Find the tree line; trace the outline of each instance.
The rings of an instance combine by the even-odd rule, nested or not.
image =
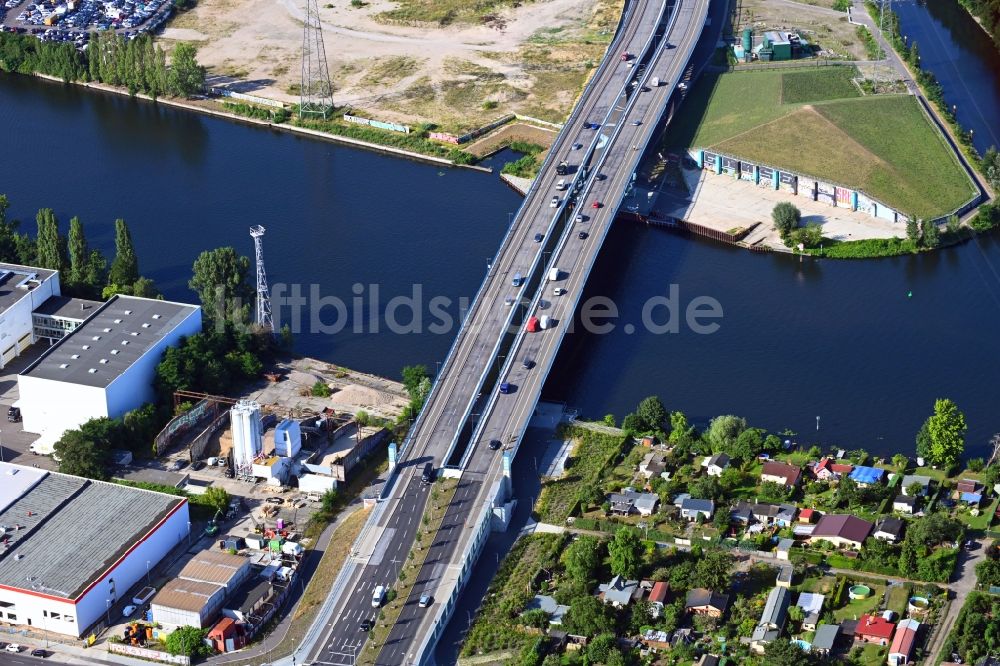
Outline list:
[[[59,220],[51,208],[40,209],[36,216],[37,231],[35,238],[21,231],[21,221],[8,218],[9,201],[6,195],[0,195],[0,262],[31,266],[59,271],[61,285],[68,294],[79,297],[105,300],[116,294],[156,297],[158,293],[151,279],[141,276],[129,229],[123,219],[115,220],[115,256],[109,267],[106,259],[101,251],[89,246],[82,223],[76,215],[69,221],[68,236],[61,233]]]
[[[976,17],[980,19],[980,22],[983,27],[993,39],[998,49],[1000,49],[1000,0],[959,0],[960,4]]]
[[[85,51],[78,51],[73,44],[65,42],[43,42],[31,36],[11,33],[0,33],[0,70],[25,74],[39,73],[60,78],[65,82],[90,81],[128,88],[130,94],[146,93],[155,99],[164,95],[188,97],[199,92],[204,87],[205,69],[196,61],[197,50],[194,45],[184,42],[178,43],[171,54],[169,67],[164,49],[154,45],[152,36],[144,35],[130,40],[112,31],[103,31],[95,34]]]

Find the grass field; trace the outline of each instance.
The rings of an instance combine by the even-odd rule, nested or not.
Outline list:
[[[795,104],[856,97],[861,97],[861,92],[852,79],[858,74],[853,67],[831,67],[789,72],[781,75],[781,100],[783,104]]]
[[[784,168],[857,189],[908,214],[924,218],[948,213],[969,199],[975,191],[945,141],[928,120],[916,100],[907,95],[863,97],[850,79],[857,74],[852,67],[827,67],[788,71],[772,70],[722,74],[701,79],[689,100],[691,113],[684,113],[671,131],[669,141],[674,147],[693,146],[702,147]]]

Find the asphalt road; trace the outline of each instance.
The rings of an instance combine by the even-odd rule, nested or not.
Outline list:
[[[481,503],[475,500],[481,491],[491,488],[500,472],[499,451],[490,451],[487,445],[493,438],[505,442],[520,439],[533,413],[547,374],[578,304],[578,300],[604,238],[614,220],[620,202],[645,147],[662,129],[658,123],[675,84],[681,79],[703,27],[709,0],[697,0],[677,5],[666,37],[669,44],[649,66],[648,78],[655,77],[668,83],[641,93],[628,114],[621,103],[602,132],[606,135],[606,153],[594,158],[606,178],[593,180],[578,199],[588,219],[583,223],[569,225],[550,265],[559,267],[562,277],[556,282],[543,281],[539,297],[550,302],[548,307],[533,314],[548,314],[555,322],[555,328],[523,335],[508,354],[507,371],[500,380],[516,386],[515,393],[480,398],[474,409],[488,415],[462,476],[462,487],[469,490],[450,507],[444,522],[451,529],[442,531],[433,556],[427,559],[398,620],[379,655],[378,664],[402,664],[414,662],[417,655],[410,653],[421,636],[432,628],[429,609],[419,609],[417,602],[422,593],[434,594],[445,569],[462,545],[460,528],[466,517],[474,518]],[[585,134],[572,135],[571,141],[583,143]],[[560,297],[551,292],[556,286],[567,291]],[[581,229],[589,234],[586,239],[578,239]],[[600,208],[589,207],[593,201],[603,202]]]
[[[584,122],[603,122],[619,100],[620,91],[636,73],[620,61],[621,51],[633,53],[643,47],[659,20],[662,4],[656,0],[636,0],[588,89],[550,151],[550,157],[516,217],[447,358],[406,449],[401,454],[400,468],[383,512],[374,516],[380,521],[369,529],[378,537],[364,566],[355,566],[344,593],[336,600],[332,621],[318,647],[308,658],[315,663],[350,664],[367,636],[359,627],[360,619],[374,615],[370,594],[377,584],[392,584],[410,547],[428,495],[419,482],[420,471],[427,460],[439,467],[459,436],[474,404],[481,398],[485,371],[493,360],[498,346],[518,310],[504,303],[508,297],[528,301],[535,295],[524,282],[516,288],[511,284],[516,273],[526,277],[542,268],[544,244],[534,241],[535,234],[551,235],[565,202],[565,193],[556,192],[556,182],[564,177],[569,183],[578,175],[574,168],[602,140],[597,131],[583,129]],[[410,641],[393,634],[379,663],[398,663]],[[478,494],[480,486],[473,478],[464,478],[455,501],[460,506]],[[570,176],[557,176],[554,166],[563,158],[572,164]],[[439,546],[454,551],[455,544],[444,529]],[[556,209],[549,205],[553,196],[560,198]],[[406,616],[402,628],[416,625]],[[418,597],[426,586],[418,584],[415,588]],[[586,148],[571,148],[578,142]]]

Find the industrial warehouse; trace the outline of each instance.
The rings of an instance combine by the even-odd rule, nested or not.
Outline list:
[[[104,417],[115,418],[154,399],[153,379],[163,351],[183,338],[201,332],[201,310],[200,306],[129,296],[117,295],[94,311],[83,324],[61,339],[18,376],[19,406],[23,415],[24,430],[42,435],[32,450],[42,453],[50,453],[51,446],[66,430],[78,427],[90,419]]]
[[[188,501],[180,497],[0,462],[0,621],[16,625],[24,625],[74,637],[84,636],[92,627],[110,620],[120,601],[129,599],[129,590],[147,577],[150,567],[155,567],[168,552],[188,537],[190,526]]]

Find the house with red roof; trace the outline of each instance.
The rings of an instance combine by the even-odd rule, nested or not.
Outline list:
[[[816,510],[811,508],[801,509],[798,518],[799,522],[810,524],[816,521],[822,514]]]
[[[895,629],[895,625],[881,616],[864,614],[860,618],[855,629],[855,636],[862,641],[882,645],[888,645],[893,635]]]

